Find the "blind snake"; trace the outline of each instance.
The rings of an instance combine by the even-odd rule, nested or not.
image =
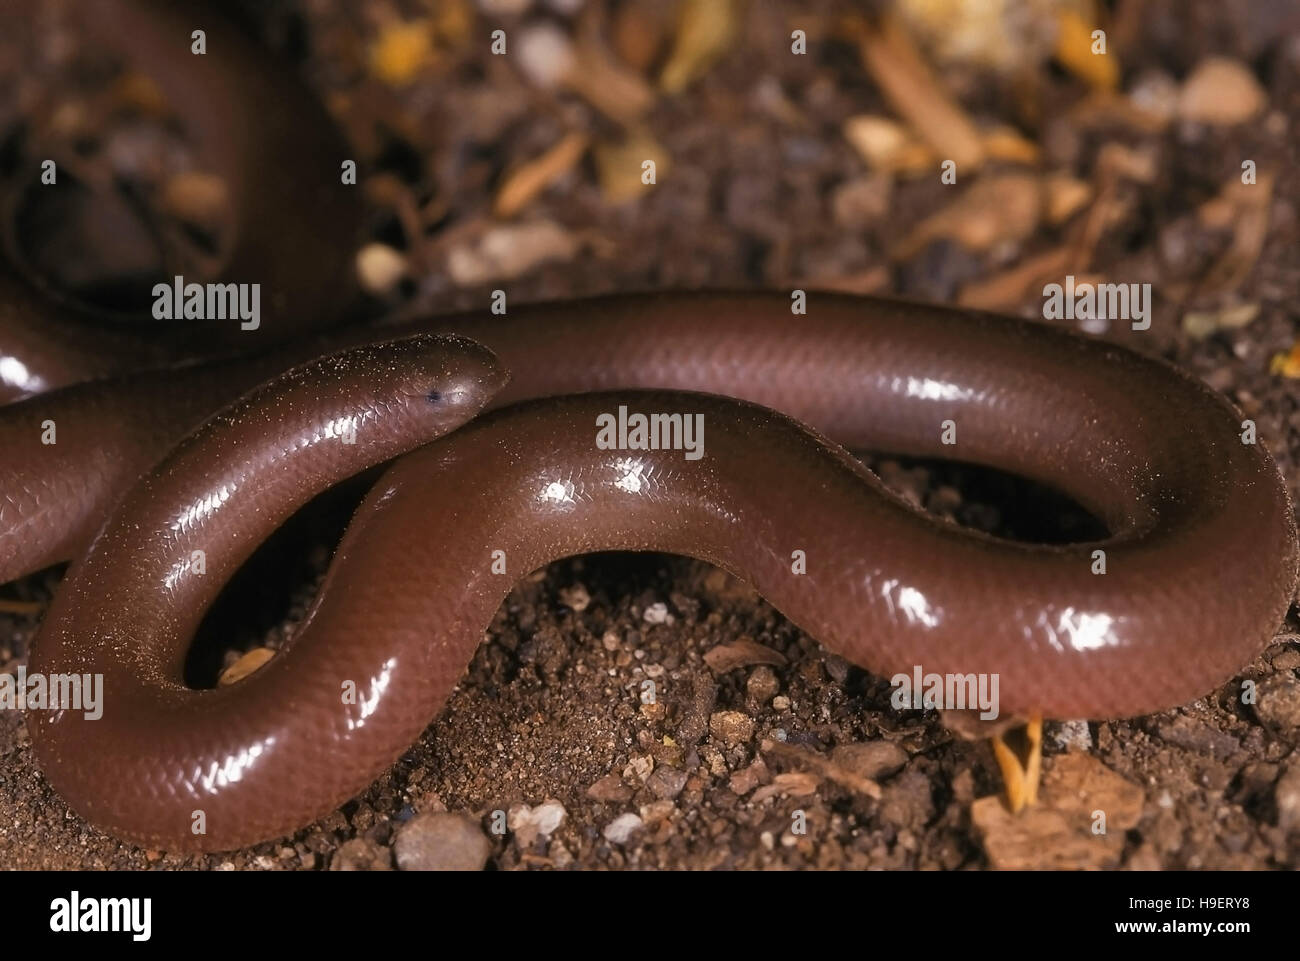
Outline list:
[[[441,709],[514,579],[561,556],[606,549],[667,551],[699,557],[737,573],[829,650],[876,672],[998,673],[1004,713],[1104,719],[1178,706],[1222,683],[1266,645],[1292,600],[1297,574],[1296,526],[1287,489],[1264,446],[1241,442],[1241,415],[1220,396],[1164,362],[1043,325],[918,304],[813,294],[806,317],[792,317],[785,293],[692,293],[624,296],[512,310],[506,317],[438,319],[376,333],[330,332],[251,356],[72,383],[142,363],[110,347],[89,364],[29,335],[40,308],[21,278],[0,284],[3,354],[45,374],[44,391],[0,409],[0,536],[0,578],[73,558],[30,655],[29,673],[104,675],[105,709],[97,721],[72,710],[28,712],[37,757],[52,786],[84,817],[122,839],[174,849],[227,849],[292,832],[356,794],[399,755]],[[227,578],[293,509],[333,482],[403,452],[360,506],[305,623],[281,656],[233,687],[200,691],[185,687],[180,670],[192,632]],[[1050,546],[1006,542],[937,521],[906,506],[837,444],[985,463],[1063,490],[1105,523],[1110,535],[1100,543]],[[677,450],[606,450],[596,444],[597,418],[620,409],[703,416],[706,455],[694,462]],[[285,304],[295,303],[304,267],[285,266]],[[114,4],[157,27],[158,4]],[[58,422],[59,443],[42,446],[37,424]],[[806,552],[806,573],[792,571],[792,551]],[[493,572],[493,551],[507,558],[507,576]],[[956,428],[956,445],[941,443],[944,421]],[[1097,549],[1106,551],[1106,574],[1093,573]],[[207,573],[193,572],[193,551],[204,553]]]

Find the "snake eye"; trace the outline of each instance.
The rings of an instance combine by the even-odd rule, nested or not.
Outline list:
[[[426,394],[426,399],[432,404],[438,404],[442,399],[442,394],[439,390],[433,389]]]

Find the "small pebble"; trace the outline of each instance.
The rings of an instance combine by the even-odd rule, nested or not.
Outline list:
[[[603,802],[624,802],[631,799],[633,792],[623,781],[618,773],[610,773],[590,786],[585,794],[591,799]]]
[[[1054,725],[1051,735],[1053,744],[1060,749],[1086,751],[1091,749],[1092,745],[1091,732],[1087,720],[1073,720]]]
[[[1300,668],[1300,651],[1292,650],[1285,650],[1272,658],[1272,666],[1277,671],[1293,671]]]
[[[1164,71],[1148,69],[1142,72],[1133,83],[1128,94],[1130,100],[1140,108],[1165,122],[1172,120],[1177,110],[1180,93],[1178,83]]]
[[[1259,681],[1256,691],[1256,702],[1252,707],[1253,712],[1260,722],[1277,731],[1289,731],[1300,727],[1300,682],[1293,674],[1283,673],[1270,676]]]
[[[557,223],[546,221],[493,225],[475,239],[469,239],[455,245],[448,251],[446,261],[447,274],[458,287],[472,287],[516,278],[544,263],[571,260],[580,247],[575,237]]]
[[[491,843],[475,820],[461,814],[441,812],[420,814],[404,824],[398,831],[394,846],[398,867],[405,871],[478,871],[483,869],[491,853]]]
[[[571,40],[565,32],[552,23],[544,22],[526,27],[515,45],[516,63],[532,84],[542,90],[553,90],[563,84],[567,76],[573,71],[575,59]]]
[[[650,827],[655,826],[667,819],[675,810],[674,804],[667,800],[660,800],[640,807],[640,817],[645,826]]]
[[[1260,112],[1267,103],[1267,95],[1249,68],[1238,60],[1222,57],[1209,57],[1199,63],[1185,81],[1179,98],[1178,113],[1182,120],[1212,125],[1228,126],[1245,122]]]
[[[649,756],[638,756],[631,759],[623,772],[624,778],[630,780],[635,779],[644,782],[651,774],[655,766],[653,758]]]
[[[709,721],[709,729],[712,736],[720,740],[728,746],[736,746],[749,742],[753,736],[755,727],[754,719],[738,711],[721,711],[711,714]]]
[[[633,834],[644,826],[640,816],[631,812],[621,815],[605,827],[603,834],[608,841],[615,844],[626,844]]]
[[[177,174],[168,179],[163,188],[163,206],[168,213],[178,219],[210,231],[219,227],[223,215],[229,208],[230,202],[228,189],[224,179],[210,174],[194,171]]]
[[[507,818],[508,827],[515,834],[517,842],[521,847],[530,847],[538,837],[549,837],[564,822],[567,812],[559,800],[549,799],[542,804],[535,807],[521,804],[510,808]]]
[[[561,589],[558,593],[562,603],[574,611],[579,613],[587,609],[591,600],[589,593],[583,584],[579,583],[567,588]]]
[[[847,678],[852,665],[845,659],[837,655],[831,654],[826,657],[824,661],[824,667],[828,675],[838,684],[843,684]]]
[[[1240,742],[1230,734],[1184,716],[1179,716],[1172,720],[1160,723],[1156,730],[1160,738],[1168,743],[1220,759],[1227,759],[1240,750]]]
[[[646,781],[646,785],[658,798],[667,800],[675,798],[681,793],[689,777],[687,773],[668,766],[660,765]]]
[[[355,838],[343,843],[334,854],[329,867],[329,871],[386,871],[392,869],[392,851],[370,840]]]
[[[1279,828],[1287,834],[1300,828],[1300,762],[1292,762],[1278,780],[1274,788],[1274,796]]]
[[[894,824],[900,827],[922,825],[928,821],[933,812],[932,789],[928,776],[914,770],[900,775],[885,788],[879,807],[879,816],[884,822]]]
[[[361,248],[356,255],[356,268],[359,281],[365,291],[376,296],[389,295],[406,273],[408,268],[406,257],[399,251],[387,245],[379,243],[370,243]]]
[[[646,608],[643,614],[643,618],[647,623],[656,624],[672,624],[675,620],[668,611],[666,604],[662,602],[656,602]]]
[[[759,786],[770,782],[771,775],[763,759],[759,757],[752,762],[749,766],[731,775],[728,786],[733,793],[743,796]]]
[[[863,778],[874,780],[890,776],[902,768],[908,761],[908,754],[894,742],[880,740],[870,742],[843,744],[832,749],[831,759],[834,764]]]
[[[779,681],[774,671],[769,667],[765,665],[756,668],[751,672],[746,682],[746,692],[749,698],[759,705],[765,704],[775,696],[779,690]]]
[[[849,181],[840,185],[834,190],[831,200],[834,219],[839,226],[850,229],[866,228],[886,215],[891,201],[893,181],[887,174],[876,173]]]

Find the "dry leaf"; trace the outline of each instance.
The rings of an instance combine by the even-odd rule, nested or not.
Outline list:
[[[1199,295],[1220,295],[1236,289],[1243,283],[1258,260],[1267,237],[1275,177],[1274,173],[1259,171],[1256,184],[1243,184],[1238,177],[1230,179],[1219,195],[1234,207],[1236,214],[1233,220],[1233,238],[1229,247],[1202,277],[1197,289]]]
[[[1160,114],[1112,91],[1097,90],[1090,93],[1069,109],[1066,115],[1068,121],[1074,126],[1084,128],[1096,126],[1113,127],[1117,122],[1142,133],[1153,134],[1162,132],[1168,125],[1171,118]]]
[[[241,680],[257,671],[274,657],[276,653],[273,649],[265,647],[258,647],[250,650],[244,654],[229,667],[220,674],[218,681],[218,686],[229,686]]]
[[[727,49],[736,31],[737,0],[681,0],[676,34],[671,54],[661,73],[660,88],[669,94],[680,93],[707,70]]]
[[[564,85],[607,116],[624,126],[632,126],[655,102],[655,92],[640,75],[616,63],[596,40],[589,38],[576,47],[573,68],[564,78]]]
[[[112,96],[114,101],[126,107],[151,116],[163,116],[168,112],[169,104],[165,94],[149,74],[133,71],[125,71],[112,86]]]
[[[1279,354],[1274,357],[1270,365],[1270,373],[1290,378],[1300,378],[1300,340],[1298,340],[1287,354]]]
[[[501,218],[510,218],[523,209],[550,185],[570,171],[579,161],[589,145],[589,139],[585,133],[574,132],[567,135],[540,156],[519,167],[507,176],[497,195],[494,204],[494,214]]]
[[[434,60],[433,26],[430,20],[422,18],[410,21],[395,20],[382,26],[378,35],[370,46],[369,59],[372,72],[381,81],[391,86],[403,86],[409,83]]]
[[[1100,176],[1110,178],[1118,177],[1146,185],[1151,184],[1156,178],[1159,171],[1159,163],[1156,151],[1152,148],[1134,148],[1118,143],[1112,142],[1104,145],[1099,152],[1096,164],[1097,171]]]
[[[1009,310],[1026,302],[1032,290],[1036,295],[1045,281],[1068,273],[1074,251],[1068,244],[1037,255],[994,276],[970,283],[961,290],[957,302],[962,306],[986,310]]]
[[[843,130],[846,140],[873,169],[889,173],[898,172],[913,173],[937,169],[937,159],[928,146],[918,140],[902,125],[888,118],[876,115],[859,115],[846,119]]]
[[[1091,201],[1093,197],[1093,187],[1087,182],[1063,173],[1050,174],[1045,181],[1045,212],[1049,224],[1056,226],[1066,221]]]
[[[887,18],[879,28],[864,26],[859,30],[862,62],[885,97],[940,159],[954,161],[962,172],[973,171],[984,159],[981,138],[969,116],[945,91],[921,57],[903,27],[895,19]]]
[[[882,793],[878,783],[848,770],[824,756],[810,750],[772,740],[763,740],[760,747],[764,754],[782,762],[810,770],[820,778],[828,779],[844,788],[877,800],[881,797]]]
[[[704,654],[704,660],[708,667],[716,673],[721,674],[738,668],[761,664],[777,667],[784,667],[788,662],[784,655],[777,651],[756,642],[750,637],[742,637],[731,643],[717,645]]]
[[[224,179],[215,175],[199,172],[186,172],[174,175],[167,180],[162,193],[163,206],[167,213],[186,223],[211,231],[220,225],[230,205],[229,194]]]
[[[652,187],[642,181],[645,161],[654,161],[656,182],[661,183],[670,166],[669,157],[665,149],[646,132],[640,132],[617,144],[604,143],[596,146],[594,152],[600,183],[605,200],[612,204],[619,204],[641,196]]]
[[[1064,10],[1059,17],[1055,57],[1061,65],[1096,89],[1110,91],[1118,87],[1119,69],[1114,51],[1107,45],[1105,53],[1094,53],[1092,33],[1097,27],[1097,23],[1087,21],[1074,11]]]
[[[461,47],[470,40],[476,14],[467,0],[438,0],[432,5],[434,34],[439,43],[448,47]]]
[[[1236,217],[1238,205],[1221,193],[1221,194],[1203,203],[1197,210],[1197,218],[1203,226],[1211,230],[1226,230],[1231,227]]]
[[[823,276],[817,277],[815,285],[816,289],[862,296],[885,293],[891,287],[892,279],[889,269],[882,263],[852,274]]]
[[[1043,187],[1039,177],[1031,174],[1006,174],[979,180],[946,207],[923,221],[901,242],[892,255],[897,259],[907,259],[937,239],[953,239],[972,252],[985,252],[1000,244],[1018,242],[1032,234],[1039,222],[1043,204]]]
[[[1040,151],[1037,145],[1024,137],[1011,127],[999,127],[983,134],[982,143],[986,158],[1028,165],[1036,165],[1040,157]]]
[[[1259,303],[1246,303],[1220,309],[1216,311],[1194,311],[1186,313],[1182,319],[1182,329],[1195,339],[1203,339],[1220,330],[1238,329],[1247,325],[1259,315],[1260,307]]]
[[[614,50],[623,63],[639,73],[647,72],[658,56],[668,33],[658,0],[652,4],[642,3],[626,3],[619,5],[615,13],[611,40]]]
[[[755,803],[760,803],[774,796],[807,796],[815,793],[820,780],[816,775],[804,772],[790,772],[776,775],[771,783],[755,791],[751,799]]]
[[[38,614],[43,610],[43,605],[39,602],[33,602],[10,599],[0,598],[0,613],[12,614],[20,616],[28,616]]]

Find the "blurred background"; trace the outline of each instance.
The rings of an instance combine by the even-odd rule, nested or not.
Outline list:
[[[357,264],[376,307],[439,310],[482,306],[493,287],[507,287],[515,302],[636,288],[758,285],[885,293],[1039,315],[1044,284],[1064,277],[1154,284],[1159,302],[1155,334],[1141,339],[1154,349],[1254,324],[1261,352],[1291,347],[1265,305],[1296,291],[1294,178],[1300,39],[1300,5],[1280,0],[1235,4],[1165,0],[896,0],[872,3],[723,0],[277,0],[226,4],[277,56],[298,65],[355,147],[370,213]],[[219,230],[218,191],[166,118],[166,97],[141,70],[118,70],[78,28],[77,4],[68,0],[7,0],[0,58],[0,158],[11,175],[29,152],[59,157],[83,178],[132,185],[131,196],[180,223],[189,255],[202,261],[204,234]],[[71,289],[103,290],[106,272],[145,271],[154,252],[132,249],[124,232],[82,257],[66,257],[73,239],[50,240],[34,229],[22,242],[42,267]],[[492,31],[505,31],[506,55],[491,53]],[[1256,165],[1253,190],[1240,182],[1245,159]],[[657,165],[654,186],[640,179],[645,159]],[[944,161],[955,164],[955,184],[940,181]]]

